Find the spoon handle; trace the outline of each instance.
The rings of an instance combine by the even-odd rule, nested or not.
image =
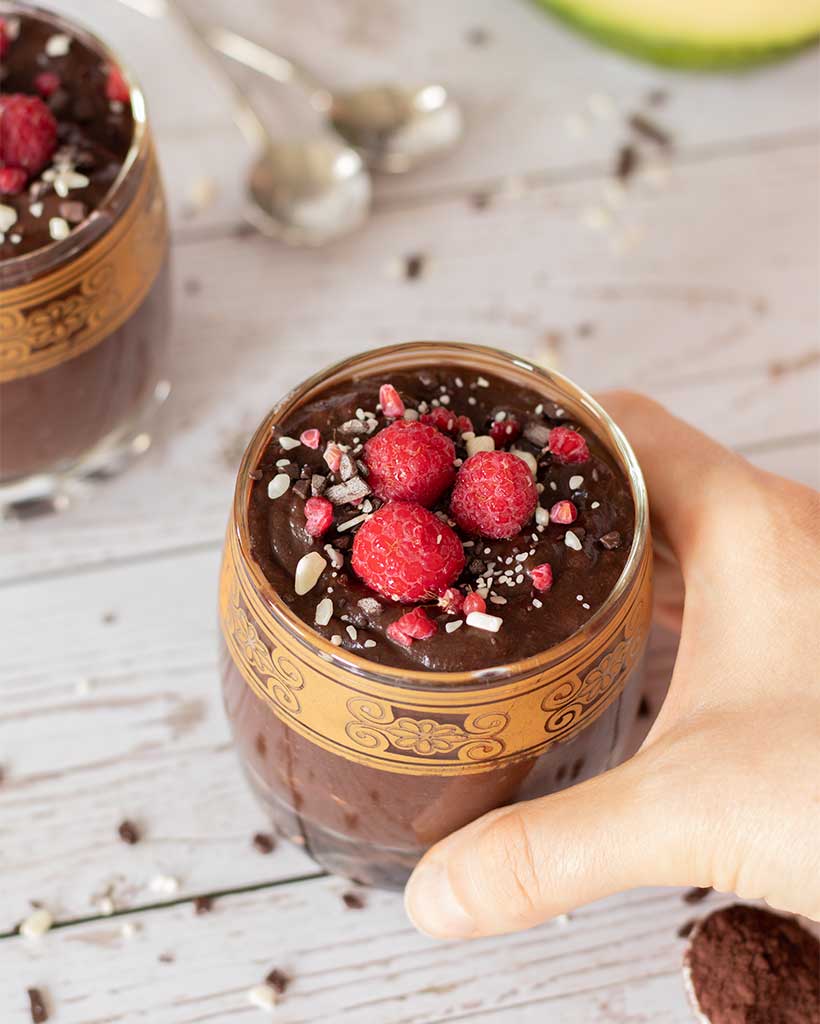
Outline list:
[[[281,84],[297,86],[305,92],[314,108],[323,113],[330,109],[333,99],[331,91],[303,66],[252,41],[247,38],[219,25],[211,25],[202,29],[205,41],[215,50],[227,57]]]

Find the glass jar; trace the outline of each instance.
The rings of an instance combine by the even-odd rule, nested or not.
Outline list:
[[[499,805],[548,794],[606,770],[622,760],[640,699],[651,602],[651,547],[645,486],[635,456],[618,427],[589,395],[561,376],[494,349],[449,342],[421,342],[368,351],[316,375],[285,397],[260,424],[241,461],[224,551],[220,585],[221,663],[224,700],[240,759],[252,787],[279,832],[304,848],[324,868],[376,886],[401,887],[425,849],[447,834]],[[291,611],[252,558],[247,514],[254,472],[270,440],[272,427],[343,380],[368,376],[389,380],[392,372],[444,364],[498,376],[560,402],[571,419],[590,428],[609,450],[630,483],[635,509],[634,541],[622,573],[608,599],[581,629],[553,648],[515,663],[469,672],[412,671],[377,664],[331,644]]]
[[[41,501],[52,506],[71,492],[71,481],[93,475],[109,475],[150,444],[149,423],[154,409],[170,392],[163,374],[169,331],[168,231],[164,195],[147,120],[143,94],[115,55],[92,34],[59,16],[22,3],[0,1],[0,17],[44,20],[50,29],[80,41],[104,62],[119,66],[128,85],[133,118],[133,137],[123,165],[103,200],[66,238],[0,262],[0,508]]]

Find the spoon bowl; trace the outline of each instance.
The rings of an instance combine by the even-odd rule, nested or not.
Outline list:
[[[370,178],[357,152],[331,136],[296,141],[270,142],[262,149],[250,168],[246,184],[245,217],[262,233],[293,245],[320,246],[359,227],[369,214],[371,195]]]

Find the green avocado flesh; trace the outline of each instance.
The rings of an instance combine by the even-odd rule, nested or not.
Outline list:
[[[674,67],[710,70],[738,68],[779,58],[807,45],[820,36],[820,0],[535,0],[576,28],[612,47],[653,63]]]

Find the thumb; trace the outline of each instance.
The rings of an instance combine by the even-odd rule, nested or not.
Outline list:
[[[423,857],[406,886],[405,902],[408,915],[417,929],[436,938],[469,938],[523,929],[578,906],[639,885],[695,884],[687,853],[692,838],[678,802],[665,781],[678,773],[663,771],[657,745],[644,750],[622,766],[561,793],[495,810],[438,843]]]

